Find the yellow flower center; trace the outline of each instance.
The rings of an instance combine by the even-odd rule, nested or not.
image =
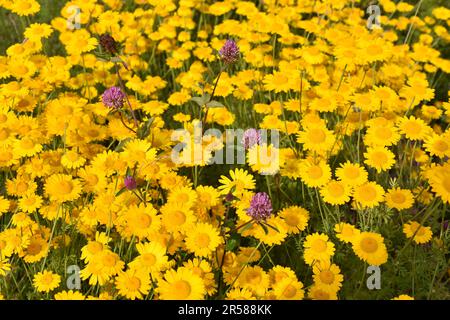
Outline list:
[[[136,277],[130,277],[127,282],[126,285],[128,290],[133,291],[138,291],[140,287],[141,283],[140,279]]]
[[[296,294],[297,293],[297,289],[292,285],[288,285],[284,290],[284,292],[283,293],[286,298],[293,298]]]
[[[330,195],[336,198],[340,197],[344,194],[345,190],[343,186],[339,183],[330,183],[328,187],[328,192],[329,190]]]
[[[314,180],[321,178],[323,174],[323,172],[320,166],[313,166],[309,168],[308,173],[310,178]]]
[[[444,152],[448,150],[449,146],[448,145],[445,141],[441,140],[437,140],[434,144],[434,148],[438,151],[440,152]]]
[[[174,224],[179,226],[185,223],[186,219],[186,215],[181,211],[177,210],[178,211],[173,211],[170,216],[170,221]]]
[[[369,185],[367,186],[365,186],[361,187],[359,194],[363,201],[371,201],[375,199],[377,194],[375,189]]]
[[[142,259],[145,265],[148,266],[153,266],[156,262],[156,258],[154,254],[150,253],[146,253],[142,255]]]
[[[204,248],[209,246],[210,240],[209,236],[208,235],[204,233],[201,233],[197,235],[196,239],[196,243],[200,248]]]
[[[70,194],[72,192],[73,188],[73,186],[71,182],[69,181],[61,181],[59,184],[59,193],[62,194]]]
[[[262,279],[260,272],[253,270],[249,272],[248,272],[246,276],[246,279],[249,284],[251,284],[256,285],[260,283]]]
[[[320,277],[319,275],[321,281],[326,284],[332,284],[334,281],[335,277],[333,273],[329,270],[324,270],[320,273]]]
[[[191,292],[191,286],[188,281],[181,280],[176,281],[173,286],[174,287],[174,291],[179,298],[188,298]]]
[[[391,194],[391,198],[394,203],[399,203],[397,204],[404,203],[406,200],[406,198],[404,194],[400,192],[394,192],[396,193]]]
[[[311,247],[314,251],[318,252],[322,252],[326,251],[327,247],[327,242],[321,239],[318,239],[314,241]]]
[[[294,214],[288,214],[285,218],[285,222],[290,226],[297,226],[299,222],[299,218]]]
[[[378,248],[378,244],[376,240],[372,238],[368,237],[361,239],[360,245],[363,251],[367,252],[368,253],[374,253]]]
[[[326,139],[326,135],[323,130],[319,129],[312,129],[309,131],[308,138],[312,144],[319,144],[323,143]]]

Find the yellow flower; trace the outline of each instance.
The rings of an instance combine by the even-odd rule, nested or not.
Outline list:
[[[38,2],[34,0],[14,0],[13,2],[12,0],[11,11],[15,13],[16,13],[21,16],[25,16],[32,15],[40,11],[40,6]]]
[[[192,229],[187,232],[187,235],[185,240],[187,249],[192,252],[197,256],[202,257],[206,257],[210,255],[217,247],[221,242],[221,240],[218,229],[207,223],[197,223]]]
[[[430,241],[432,237],[432,232],[430,227],[426,227],[415,221],[411,221],[406,223],[403,225],[403,231],[408,238],[413,238],[413,241],[418,244],[422,244],[426,243]]]
[[[162,300],[203,300],[206,292],[203,280],[186,267],[181,267],[176,270],[171,269],[167,271],[162,279],[158,281],[158,287],[156,290],[159,294],[159,298]]]
[[[297,140],[298,142],[303,144],[305,150],[310,150],[319,154],[324,154],[331,150],[335,142],[335,138],[332,132],[324,126],[318,125],[316,126],[309,126],[299,133]]]
[[[374,182],[368,182],[355,188],[353,196],[358,206],[365,208],[367,207],[370,208],[374,207],[380,204],[383,200],[384,193],[384,189],[379,185]]]
[[[313,265],[313,274],[314,272],[313,278],[315,285],[324,288],[337,292],[341,288],[344,275],[340,274],[340,269],[337,265],[333,264],[328,261],[321,261]]]
[[[388,170],[395,164],[395,156],[390,150],[385,147],[369,147],[364,155],[364,157],[367,159],[363,162],[376,169],[378,173]]]
[[[40,272],[34,275],[33,282],[33,284],[38,292],[49,292],[57,288],[59,285],[61,281],[61,277],[58,275],[50,271],[45,270],[42,272]]]
[[[334,230],[336,233],[336,237],[340,240],[346,243],[351,243],[354,239],[360,232],[356,227],[352,225],[347,223],[342,222],[335,225]]]
[[[80,196],[81,190],[81,186],[79,180],[75,179],[68,175],[58,174],[54,174],[46,180],[45,188],[45,192],[49,195],[51,201],[56,201],[60,202],[71,201],[75,200]]]
[[[405,117],[400,119],[399,124],[399,128],[401,133],[405,135],[408,139],[413,140],[422,140],[430,134],[431,134],[431,128],[427,126],[423,120],[415,118],[414,116],[410,116],[409,118]]]
[[[278,282],[273,285],[273,290],[276,298],[280,300],[299,300],[303,299],[304,295],[303,285],[299,280],[289,278],[285,278]]]
[[[320,187],[326,184],[331,178],[331,170],[329,166],[326,162],[322,160],[317,163],[310,159],[302,161],[300,165],[301,169],[300,170],[300,175],[302,180],[307,186],[312,187]]]
[[[326,234],[314,233],[315,234],[308,235],[305,240],[303,245],[305,249],[304,253],[304,257],[305,261],[308,265],[312,265],[319,261],[327,261],[333,256],[335,251],[334,244],[330,242],[328,237]]]
[[[414,298],[408,295],[402,294],[398,296],[391,299],[392,300],[414,300]]]
[[[352,242],[352,247],[356,255],[362,260],[368,263],[368,264],[378,266],[387,262],[388,256],[387,249],[384,243],[384,239],[380,234],[372,232],[361,232],[356,236]]]
[[[236,283],[239,286],[251,290],[255,295],[260,296],[265,293],[269,286],[269,277],[267,273],[259,266],[246,266],[238,277]]]
[[[143,299],[144,296],[147,295],[150,289],[150,278],[148,274],[133,268],[121,273],[115,278],[115,285],[118,290],[120,295],[132,300],[139,299]]]
[[[140,243],[136,244],[136,248],[139,254],[129,265],[129,266],[138,270],[145,271],[149,273],[156,274],[168,266],[168,258],[166,254],[166,249],[158,242],[153,241],[149,243]]]
[[[2,259],[0,254],[0,277],[3,276],[4,276],[8,273],[7,272],[11,270],[11,265],[8,261],[7,259]]]
[[[394,189],[389,189],[385,195],[385,200],[388,207],[397,209],[398,210],[402,210],[411,208],[414,202],[414,197],[411,191],[407,189],[393,188]]]
[[[185,234],[188,229],[195,223],[196,219],[192,211],[185,205],[177,203],[167,203],[161,207],[162,219],[162,225],[170,232],[180,233]]]
[[[305,230],[307,226],[310,217],[309,212],[305,209],[301,207],[297,206],[291,206],[284,209],[279,213],[279,217],[283,219],[284,226],[288,233],[297,234],[301,231]]]
[[[54,299],[57,300],[84,300],[85,298],[85,296],[81,293],[78,291],[68,290],[70,291],[63,291],[56,294],[55,293]]]
[[[142,202],[139,206],[131,205],[119,218],[124,229],[125,228],[133,235],[141,239],[148,236],[153,232],[157,232],[161,226],[161,217],[157,215],[157,211],[153,208],[151,204],[144,205]]]
[[[314,285],[309,289],[308,293],[308,297],[311,299],[316,300],[337,300],[337,292],[334,290],[318,285]]]
[[[332,180],[329,182],[320,189],[320,193],[324,201],[325,202],[334,205],[340,205],[344,204],[350,200],[351,190],[350,186],[341,181]]]
[[[255,181],[252,175],[248,174],[246,170],[240,169],[235,169],[234,171],[230,170],[229,172],[231,179],[227,177],[222,175],[219,180],[220,185],[218,190],[221,190],[222,194],[227,194],[232,193],[236,196],[240,196],[245,190],[253,190],[255,187]]]

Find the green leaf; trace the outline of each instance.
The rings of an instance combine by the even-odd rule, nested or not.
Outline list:
[[[260,225],[263,229],[266,235],[268,234],[268,230],[266,225],[264,223],[260,223]]]
[[[207,103],[206,102],[206,106],[210,108],[225,107],[223,104],[217,101],[213,100],[214,101],[211,101]]]
[[[122,151],[124,147],[131,139],[132,138],[127,138],[123,140],[119,142],[120,143],[116,146],[115,151],[118,152]]]
[[[147,137],[150,133],[151,124],[153,123],[154,119],[153,117],[152,117],[143,124],[137,131],[137,135],[139,139],[143,139]]]
[[[118,191],[115,195],[116,197],[120,195],[127,190],[126,187],[124,187]]]
[[[261,225],[263,225],[272,229],[276,231],[276,232],[280,232],[279,231],[276,227],[266,223],[262,222],[261,221]]]
[[[241,234],[242,233],[247,230],[251,228],[253,224],[253,221],[248,223],[240,229]]]
[[[208,94],[204,94],[203,96],[199,97],[195,97],[191,98],[191,101],[193,101],[197,103],[200,107],[202,107],[206,104],[207,104],[210,98],[210,95]]]
[[[240,243],[240,239],[238,238],[232,238],[227,242],[226,247],[226,251],[233,251],[235,248],[239,247]]]

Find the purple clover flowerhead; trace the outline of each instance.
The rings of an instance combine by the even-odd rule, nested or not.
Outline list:
[[[245,149],[248,149],[252,147],[256,144],[260,144],[261,142],[261,136],[260,131],[253,128],[250,128],[245,131],[243,135],[242,142],[244,146]]]
[[[133,176],[126,176],[124,180],[125,187],[129,190],[133,190],[137,188],[137,183]]]
[[[251,216],[255,221],[265,220],[270,217],[270,216],[272,212],[272,204],[270,198],[268,194],[264,192],[259,192],[254,195],[252,199],[250,204],[250,208],[247,209],[247,215]]]
[[[120,87],[113,86],[108,89],[103,93],[102,97],[102,101],[104,105],[110,108],[113,108],[118,109],[122,107],[124,103],[125,98],[125,94],[121,89]]]
[[[227,64],[231,64],[235,62],[239,59],[240,53],[239,49],[235,41],[228,39],[223,46],[219,51],[219,54],[222,60]]]

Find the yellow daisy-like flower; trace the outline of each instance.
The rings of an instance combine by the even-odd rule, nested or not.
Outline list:
[[[13,0],[11,6],[11,11],[21,16],[25,16],[32,15],[40,11],[40,6],[38,2],[34,0]]]
[[[74,150],[68,150],[61,158],[61,164],[67,168],[72,169],[80,168],[81,167],[85,164],[86,160],[86,159],[79,154],[79,153]]]
[[[211,225],[207,223],[198,223],[188,232],[185,240],[187,249],[192,252],[197,256],[202,257],[206,257],[210,255],[218,246],[221,242],[219,232],[216,228]]]
[[[374,148],[369,147],[364,155],[364,157],[367,159],[363,162],[376,169],[378,173],[388,170],[394,165],[395,161],[395,156],[390,150],[385,147],[372,147]]]
[[[300,172],[300,176],[302,180],[307,186],[312,187],[320,187],[326,184],[331,178],[331,170],[328,164],[323,160],[315,164],[314,161],[308,159],[301,162],[300,168],[301,166]]]
[[[3,276],[4,276],[8,273],[7,272],[11,270],[11,265],[8,261],[7,259],[2,259],[0,254],[0,277]]]
[[[364,184],[355,188],[353,196],[358,206],[364,208],[368,207],[369,208],[375,207],[383,201],[384,189],[379,185],[374,182],[368,182]]]
[[[77,291],[70,290],[68,291],[63,291],[56,294],[55,293],[54,299],[57,300],[84,300],[85,298],[85,297],[81,292]]]
[[[341,288],[343,280],[343,276],[340,269],[337,265],[333,264],[328,261],[321,261],[313,265],[313,274],[314,272],[313,278],[315,285],[329,289],[337,292]]]
[[[297,234],[302,231],[306,229],[310,216],[308,211],[302,207],[296,206],[291,206],[284,209],[279,213],[279,217],[283,219],[284,223],[284,226],[288,233]]]
[[[392,300],[414,300],[414,298],[410,296],[405,294],[402,294],[398,296],[391,299]]]
[[[340,205],[344,204],[350,200],[351,191],[352,191],[350,186],[341,181],[332,180],[329,182],[320,189],[320,193],[322,197],[325,202],[334,205]]]
[[[42,292],[49,292],[57,288],[59,285],[61,281],[61,277],[57,274],[54,273],[50,271],[45,270],[42,272],[36,273],[33,279],[33,284],[37,291]]]
[[[438,158],[450,157],[450,131],[447,131],[445,134],[441,135],[433,134],[425,139],[425,141],[424,146],[426,151],[432,155],[435,156],[440,157]]]
[[[247,156],[248,163],[252,169],[260,174],[265,175],[272,175],[276,174],[279,170],[280,166],[280,153],[278,148],[276,148],[271,144],[262,143],[253,145],[248,151]]]
[[[398,210],[402,210],[411,208],[414,202],[414,197],[411,191],[407,189],[401,189],[397,187],[398,188],[389,189],[385,195],[385,201],[388,207],[397,209]]]
[[[120,273],[115,279],[115,285],[120,295],[132,300],[139,299],[143,299],[144,296],[147,295],[150,289],[150,279],[149,275],[141,270],[132,268]]]
[[[413,241],[418,244],[422,244],[426,243],[430,241],[432,237],[432,231],[430,227],[426,227],[415,221],[411,221],[406,223],[403,225],[403,231],[408,238],[413,238]]]
[[[283,300],[300,300],[304,298],[303,284],[299,280],[289,278],[285,278],[280,281],[274,284],[273,289],[276,299]]]
[[[344,183],[354,187],[364,184],[368,178],[368,174],[366,170],[358,164],[354,164],[348,161],[345,163],[340,165],[340,166],[336,171],[336,176],[339,180],[344,182]]]
[[[319,154],[323,154],[331,149],[334,144],[335,140],[333,133],[324,126],[318,125],[314,126],[310,126],[306,127],[303,131],[298,134],[297,142],[304,144],[304,149],[314,151]]]
[[[347,223],[343,222],[339,223],[334,226],[334,230],[336,233],[336,237],[340,240],[346,243],[351,243],[354,239],[360,232],[356,227],[352,225]]]
[[[25,37],[26,37],[32,40],[39,40],[43,38],[48,38],[51,34],[53,31],[52,27],[50,26],[51,25],[38,23],[34,23],[27,27],[24,33]]]
[[[251,290],[246,288],[234,288],[230,290],[229,290],[226,297],[226,300],[256,300],[256,298]]]
[[[222,194],[227,194],[232,193],[237,196],[239,196],[246,190],[253,190],[255,187],[255,181],[253,176],[243,169],[235,169],[234,171],[230,170],[229,172],[231,179],[227,177],[222,175],[219,180],[220,183],[219,190],[221,190]]]
[[[269,287],[270,280],[268,274],[259,266],[246,266],[237,279],[236,284],[241,287],[246,288],[250,290],[255,294],[259,296],[263,295]]]
[[[175,203],[167,203],[161,207],[162,219],[162,225],[170,232],[179,232],[183,234],[195,223],[196,219],[192,210],[189,209],[186,205]]]
[[[400,119],[399,126],[400,132],[405,135],[408,139],[413,140],[422,140],[431,133],[431,128],[421,119],[416,118],[413,116],[408,117],[410,118],[405,117]]]
[[[197,199],[197,195],[195,191],[188,187],[178,187],[172,190],[171,190],[168,196],[168,202],[176,203],[184,205],[189,208],[193,206],[194,203]]]
[[[123,225],[131,234],[141,238],[149,236],[153,232],[157,232],[161,226],[161,218],[151,204],[147,204],[146,207],[142,202],[139,206],[135,205],[131,205],[119,219],[123,222]]]
[[[304,260],[308,265],[312,265],[318,261],[327,261],[333,256],[335,251],[334,244],[330,242],[328,237],[326,234],[314,233],[315,234],[308,235],[303,245],[305,249],[304,254]]]
[[[10,204],[9,200],[4,198],[3,196],[0,196],[0,217],[9,210]]]
[[[362,260],[368,263],[368,264],[378,266],[387,262],[388,256],[387,249],[384,243],[384,239],[380,234],[372,232],[362,232],[355,237],[352,243],[352,247],[356,255]]]
[[[61,202],[77,200],[80,195],[81,191],[81,184],[77,179],[73,179],[71,176],[62,174],[54,174],[47,179],[45,186],[45,191],[49,196],[51,201],[56,201]]]
[[[176,270],[172,269],[168,270],[164,275],[164,277],[158,281],[158,287],[156,290],[159,294],[159,298],[162,300],[203,300],[206,292],[203,280],[186,267],[181,267]]]
[[[166,254],[166,249],[158,242],[153,241],[149,243],[140,243],[136,244],[136,248],[139,254],[129,265],[129,266],[138,270],[142,270],[150,273],[155,274],[168,266],[168,258]]]
[[[26,212],[31,213],[35,211],[41,207],[43,202],[42,197],[33,193],[31,193],[22,197],[19,201],[19,206],[22,211]]]
[[[311,299],[316,300],[337,300],[337,292],[331,289],[318,285],[314,285],[309,289],[308,293],[308,297]]]

